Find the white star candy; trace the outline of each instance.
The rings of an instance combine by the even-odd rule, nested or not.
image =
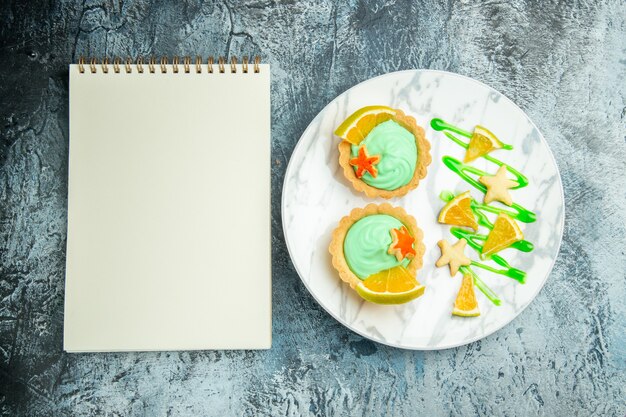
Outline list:
[[[479,178],[479,182],[484,185],[487,189],[484,199],[484,203],[488,204],[494,201],[499,201],[511,207],[513,200],[508,190],[518,185],[518,183],[507,178],[506,173],[507,169],[506,165],[501,165],[495,175],[491,176],[482,176]]]
[[[467,266],[471,264],[471,260],[464,253],[467,242],[466,240],[462,238],[453,245],[450,245],[448,241],[442,240],[437,243],[441,250],[441,256],[437,261],[435,265],[438,267],[449,265],[450,272],[451,276],[455,276],[461,266]]]

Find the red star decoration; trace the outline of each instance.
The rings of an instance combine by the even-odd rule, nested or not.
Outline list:
[[[358,156],[349,160],[350,165],[357,167],[356,174],[357,178],[361,178],[364,175],[365,171],[369,172],[372,177],[376,178],[378,171],[374,165],[379,163],[380,159],[380,155],[369,156],[366,149],[365,145],[362,145],[359,149]]]
[[[395,255],[398,261],[401,261],[406,258],[412,259],[416,255],[416,251],[413,247],[415,240],[409,233],[406,227],[403,226],[399,229],[392,229],[390,232],[393,240],[389,247],[388,252],[390,254]]]

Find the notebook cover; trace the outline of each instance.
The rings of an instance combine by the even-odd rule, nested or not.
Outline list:
[[[271,346],[270,106],[270,66],[261,64],[259,73],[217,73],[145,73],[79,72],[77,65],[70,65],[70,129],[68,219],[64,341],[65,351],[111,351],[225,349],[265,349]]]

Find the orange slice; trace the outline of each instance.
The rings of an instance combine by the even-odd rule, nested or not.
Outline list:
[[[482,248],[481,252],[484,257],[487,257],[504,249],[516,242],[524,239],[523,233],[516,222],[509,216],[503,213],[500,213],[497,218],[492,229],[487,238]]]
[[[477,125],[474,130],[471,138],[464,158],[464,162],[467,163],[487,154],[493,150],[503,148],[505,145],[491,132],[487,129],[479,125]]]
[[[356,286],[357,293],[363,298],[368,301],[379,304],[399,304],[408,302],[422,295],[425,289],[407,269],[402,266],[398,266],[379,272],[370,276]]]
[[[440,212],[438,219],[439,222],[444,224],[469,227],[477,231],[478,227],[473,211],[471,209],[471,196],[469,191],[460,194],[446,204]]]
[[[374,106],[367,106],[360,109],[355,112],[350,116],[336,129],[335,134],[348,142],[352,144],[357,145],[364,139],[375,126],[391,119],[397,113],[394,109],[385,106],[378,105]]]
[[[456,298],[452,314],[457,316],[468,317],[479,316],[480,314],[474,288],[473,279],[470,274],[464,274],[460,289]]]

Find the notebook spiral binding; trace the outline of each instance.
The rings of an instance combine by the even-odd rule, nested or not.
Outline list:
[[[179,56],[174,56],[170,65],[167,57],[161,57],[158,63],[156,57],[151,57],[145,64],[149,73],[155,73],[158,69],[162,73],[167,73],[169,65],[174,73],[178,73],[181,65],[184,73],[190,73],[194,66],[196,73],[202,73],[204,65],[208,73],[214,73],[214,65],[215,61],[213,56],[208,57],[205,63],[201,56],[196,56],[193,64],[190,56],[186,56],[182,58],[182,64]],[[100,66],[102,73],[108,73],[111,66],[114,73],[119,73],[123,70],[127,73],[131,73],[134,65],[138,73],[144,73],[144,62],[143,57],[139,57],[133,62],[132,58],[128,57],[122,62],[121,57],[115,57],[111,64],[108,57],[102,58],[99,63],[95,57],[90,58],[88,64],[82,55],[78,62],[78,68],[80,73],[85,73],[86,69],[95,74]],[[230,73],[236,73],[238,61],[235,56],[231,57],[229,65],[227,63],[227,59],[220,55],[217,60],[217,72],[222,73],[226,73],[226,65],[230,66]],[[249,60],[247,56],[242,57],[241,69],[243,73],[248,73],[249,65]],[[254,73],[260,73],[260,57],[256,55],[252,63]]]

